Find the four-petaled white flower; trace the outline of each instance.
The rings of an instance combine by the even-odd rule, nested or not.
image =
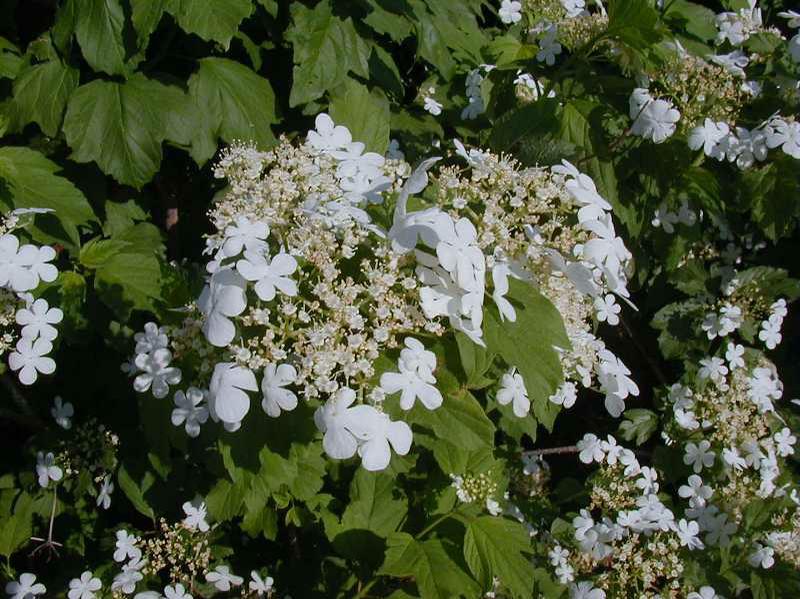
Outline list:
[[[111,504],[111,495],[115,488],[110,476],[108,474],[103,480],[100,487],[96,501],[97,508],[102,506],[102,508],[108,510]]]
[[[50,481],[57,482],[61,480],[63,476],[63,470],[56,464],[54,454],[49,451],[46,455],[41,452],[37,452],[37,460],[36,471],[39,485],[44,488],[48,487]]]
[[[570,599],[605,599],[606,596],[603,590],[595,587],[591,581],[581,581],[576,584],[574,583],[570,585]]]
[[[214,585],[217,590],[225,592],[230,591],[231,587],[241,585],[244,581],[242,577],[237,576],[232,573],[227,565],[218,565],[213,571],[206,573],[206,580]]]
[[[291,411],[295,409],[298,403],[296,394],[292,391],[285,388],[296,381],[298,372],[293,365],[269,363],[265,367],[261,387],[263,396],[262,407],[269,416],[278,417],[282,411]]]
[[[257,391],[258,387],[255,375],[248,369],[229,362],[224,362],[216,364],[211,378],[208,396],[209,409],[212,417],[230,425],[235,425],[241,422],[250,409],[250,399],[246,391]]]
[[[137,583],[143,579],[143,574],[135,569],[125,569],[123,566],[123,571],[117,574],[112,581],[111,590],[114,591],[120,591],[124,594],[131,594],[135,591]]]
[[[236,267],[240,275],[249,281],[256,281],[255,290],[259,298],[264,301],[271,301],[276,296],[276,289],[280,291],[285,295],[292,297],[298,293],[297,283],[289,276],[297,270],[297,260],[289,254],[282,252],[276,255],[269,261],[266,256],[258,252],[246,251],[243,260],[238,261]]]
[[[159,399],[166,397],[169,392],[169,385],[174,385],[180,383],[182,376],[181,370],[176,367],[168,366],[172,360],[172,353],[167,349],[156,350],[149,354],[142,353],[135,357],[134,364],[141,372],[134,380],[133,386],[136,391],[141,393],[152,389],[153,396]]]
[[[496,395],[496,399],[499,404],[504,405],[512,404],[513,413],[518,417],[523,418],[529,413],[530,407],[530,401],[528,397],[528,393],[522,376],[517,371],[513,366],[509,371],[503,374],[501,380],[501,386]]]
[[[713,451],[710,451],[711,443],[707,440],[703,439],[697,445],[693,442],[688,442],[685,447],[685,453],[683,460],[686,465],[691,465],[695,473],[699,474],[705,466],[707,468],[712,466],[715,460],[715,455]]]
[[[757,568],[769,569],[775,564],[774,554],[774,549],[771,547],[762,545],[759,543],[754,543],[755,549],[748,557],[748,562],[752,567]]]
[[[521,12],[522,6],[521,2],[514,0],[502,0],[501,6],[498,12],[501,21],[506,24],[513,24],[518,22],[521,20],[522,16]]]
[[[713,490],[710,486],[704,485],[701,477],[693,473],[687,480],[687,485],[682,485],[678,491],[680,497],[688,499],[692,507],[704,506],[706,502],[713,494]]]
[[[183,521],[186,526],[192,529],[198,530],[202,532],[207,532],[210,527],[206,520],[207,512],[207,504],[199,499],[196,499],[191,502],[187,502],[183,503],[182,508],[186,516]]]
[[[249,588],[251,593],[255,593],[258,597],[262,597],[266,594],[269,595],[273,590],[274,581],[272,577],[268,576],[262,578],[256,570],[251,570],[251,579],[249,583]]]
[[[350,407],[356,399],[355,391],[347,387],[342,387],[322,406],[315,411],[314,418],[316,426],[323,434],[323,448],[330,457],[336,459],[346,459],[355,455],[358,447],[358,441],[367,439],[374,424],[376,410],[370,406],[360,405]]]
[[[358,453],[362,460],[362,466],[369,471],[379,471],[385,469],[389,464],[391,457],[390,445],[398,455],[405,455],[409,452],[413,435],[410,427],[404,421],[391,421],[388,415],[368,406],[359,406],[369,408],[373,411],[366,423],[367,430],[358,447]]]
[[[680,113],[669,101],[661,99],[654,99],[645,88],[636,88],[630,98],[629,115],[634,121],[630,128],[631,134],[651,139],[656,144],[663,142],[675,132],[677,123],[680,118]]]
[[[16,323],[23,326],[21,335],[32,340],[39,337],[48,341],[53,341],[58,335],[57,329],[52,325],[60,323],[63,319],[63,312],[58,308],[50,308],[46,300],[39,298],[28,308],[21,308],[16,313]]]
[[[113,554],[113,559],[117,562],[122,562],[129,558],[132,560],[139,560],[142,556],[142,552],[135,544],[140,540],[135,536],[130,534],[123,529],[116,532],[115,550]]]
[[[207,406],[201,405],[207,393],[203,390],[193,387],[189,387],[185,393],[181,390],[176,392],[173,399],[175,406],[171,414],[171,421],[174,426],[179,426],[185,423],[184,427],[187,434],[191,437],[198,437],[200,430],[200,425],[205,423],[210,415]]]
[[[60,396],[54,396],[54,404],[51,410],[51,414],[58,425],[65,430],[71,429],[71,419],[74,414],[74,406],[69,402],[64,402]]]
[[[72,579],[69,583],[70,590],[67,592],[68,599],[95,599],[95,592],[100,590],[102,586],[101,580],[94,576],[92,572],[87,570],[83,572],[80,578]]]
[[[345,127],[340,125],[336,126],[331,118],[325,113],[320,113],[315,120],[315,124],[316,130],[308,131],[308,143],[314,148],[322,152],[327,152],[348,146],[352,141],[352,137],[350,131]]]
[[[380,381],[381,387],[388,395],[401,391],[400,405],[403,410],[411,410],[417,397],[426,408],[433,410],[441,406],[443,399],[441,393],[435,386],[436,381],[433,372],[436,367],[436,357],[434,353],[425,349],[422,343],[411,337],[406,337],[404,341],[406,347],[401,351],[398,363],[398,372],[389,372],[382,374]]]
[[[269,234],[269,229],[268,225],[260,221],[251,222],[245,217],[241,216],[236,219],[236,224],[227,226],[224,232],[225,238],[222,247],[222,252],[225,257],[234,257],[239,255],[245,247],[247,251],[258,253],[265,251],[267,248],[266,240]]]
[[[698,537],[700,531],[699,524],[694,521],[689,521],[682,519],[677,523],[676,532],[679,538],[681,545],[687,547],[691,550],[704,548],[704,544]]]
[[[177,583],[173,586],[166,586],[164,589],[164,594],[167,599],[193,599],[192,596],[182,584]]]
[[[47,356],[52,350],[52,343],[40,337],[34,341],[26,337],[21,337],[17,342],[15,351],[9,355],[9,366],[14,371],[20,370],[18,376],[21,383],[31,386],[36,380],[39,374],[51,374],[55,371],[56,365],[55,361]]]
[[[39,248],[33,245],[27,244],[20,247],[18,238],[12,234],[0,235],[0,288],[6,287],[16,292],[23,292],[32,290],[39,285],[40,279],[49,282],[55,281],[58,273],[56,267],[48,263],[56,257],[56,251],[47,245]]]
[[[6,584],[5,588],[5,592],[9,595],[9,599],[30,599],[35,596],[42,595],[46,592],[46,587],[41,583],[36,583],[36,576],[31,573],[22,573],[17,581],[11,581]]]
[[[601,463],[605,458],[605,454],[603,450],[603,442],[595,435],[591,433],[587,433],[577,444],[577,448],[579,451],[579,457],[580,461],[586,464],[590,464],[593,462]]]
[[[198,307],[205,317],[203,331],[208,341],[213,345],[219,347],[225,347],[232,342],[236,334],[236,328],[230,318],[241,314],[247,306],[247,301],[245,292],[247,283],[239,273],[230,268],[222,268],[213,273],[209,282],[202,291],[197,303]]]

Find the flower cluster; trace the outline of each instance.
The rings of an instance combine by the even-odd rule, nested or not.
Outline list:
[[[56,258],[56,252],[51,246],[38,246],[31,244],[21,244],[20,238],[11,231],[23,225],[21,217],[42,212],[37,209],[19,209],[5,215],[0,221],[0,357],[8,353],[8,362],[11,370],[17,371],[20,382],[31,386],[37,379],[39,374],[52,374],[57,364],[47,355],[53,350],[53,342],[58,335],[55,325],[62,321],[63,313],[59,308],[51,307],[44,298],[36,299],[32,294],[43,280],[47,283],[55,281],[59,272],[51,262]]]

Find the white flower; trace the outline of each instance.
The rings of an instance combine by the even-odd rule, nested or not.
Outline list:
[[[171,421],[174,426],[179,426],[185,423],[184,427],[187,434],[191,437],[198,437],[200,430],[200,425],[205,423],[210,415],[207,406],[201,405],[207,393],[203,390],[193,387],[189,387],[185,393],[181,390],[176,392],[173,399],[175,406],[171,414]]]
[[[226,565],[217,566],[213,571],[206,574],[206,580],[214,585],[217,590],[225,592],[230,591],[232,586],[238,586],[242,584],[244,580],[240,577],[233,574]]]
[[[691,504],[695,506],[704,506],[706,502],[713,494],[713,490],[710,486],[704,485],[700,476],[693,474],[687,480],[688,485],[683,485],[679,488],[678,492],[681,498],[689,499]]]
[[[591,581],[581,581],[576,584],[574,583],[570,585],[570,599],[605,599],[605,592],[601,589],[595,588]]]
[[[681,545],[687,547],[691,550],[704,548],[704,543],[698,538],[699,530],[698,522],[681,519],[677,524],[676,532],[679,538]]]
[[[230,425],[234,425],[240,423],[248,412],[250,407],[250,399],[246,391],[257,391],[258,387],[255,375],[248,369],[229,362],[224,362],[216,364],[211,378],[208,396],[209,410],[212,417]]]
[[[706,537],[706,542],[712,545],[717,545],[721,547],[725,547],[729,545],[731,540],[730,536],[737,531],[737,526],[735,522],[729,522],[726,513],[721,513],[710,519],[707,527],[709,531]]]
[[[167,348],[169,344],[169,340],[164,327],[158,327],[157,323],[149,322],[144,325],[144,332],[139,332],[134,335],[134,339],[136,343],[135,350],[135,354],[145,353],[149,353],[155,350],[163,348]]]
[[[509,371],[502,375],[501,382],[501,386],[496,395],[497,402],[502,405],[512,404],[513,411],[516,416],[521,418],[526,416],[530,410],[530,402],[523,378],[520,374],[517,373],[516,368],[512,367]]]
[[[396,138],[391,138],[386,151],[386,157],[390,159],[399,160],[404,160],[405,158],[404,154],[400,148],[400,143]]]
[[[569,18],[573,18],[587,14],[585,10],[586,3],[585,0],[560,0],[562,6],[566,12],[566,16]]]
[[[232,342],[236,334],[236,328],[229,318],[241,314],[247,306],[246,293],[246,280],[235,271],[229,268],[223,268],[215,272],[199,297],[197,304],[199,309],[206,317],[203,327],[203,331],[210,343],[218,347],[224,347]]]
[[[725,378],[729,371],[722,359],[717,357],[713,357],[709,358],[705,358],[700,360],[701,367],[698,371],[698,376],[701,380],[710,379],[715,382],[718,386],[723,386],[725,382]]]
[[[747,464],[745,459],[741,457],[737,448],[733,447],[734,448],[723,448],[722,457],[723,463],[730,467],[740,471],[746,468]]]
[[[721,596],[717,595],[713,587],[707,586],[702,586],[699,590],[699,592],[690,592],[686,599],[725,599]]]
[[[521,2],[514,0],[502,0],[501,6],[498,12],[501,20],[504,24],[513,24],[518,22],[521,20],[522,16],[521,12],[522,6]]]
[[[544,62],[551,67],[555,62],[555,57],[561,53],[562,47],[556,39],[557,31],[555,25],[552,25],[538,41],[539,47],[536,57],[539,62]]]
[[[661,143],[675,133],[676,125],[680,118],[680,113],[669,101],[661,99],[653,99],[645,88],[636,88],[630,99],[630,118],[634,120],[630,130],[632,134],[650,139],[656,144]]]
[[[488,512],[493,516],[498,516],[502,514],[503,510],[498,501],[491,497],[487,497],[485,501],[485,505]]]
[[[683,460],[686,465],[691,465],[695,473],[700,473],[705,466],[707,468],[712,466],[715,460],[715,455],[713,451],[709,451],[710,443],[708,440],[702,439],[699,444],[688,442],[685,447],[685,454]]]
[[[467,291],[475,291],[483,288],[486,265],[484,255],[477,243],[477,230],[470,220],[466,218],[461,218],[457,221],[446,221],[447,227],[442,229],[440,233],[440,240],[436,247],[436,254],[442,267],[451,274],[459,287]]]
[[[342,387],[322,406],[315,411],[314,418],[317,428],[324,433],[323,440],[323,448],[330,457],[336,459],[346,459],[354,456],[358,448],[358,441],[367,439],[375,427],[375,422],[378,412],[370,406],[362,405],[350,407],[356,398],[356,392],[347,387]]]
[[[94,576],[92,572],[87,570],[83,572],[80,578],[72,579],[69,583],[68,599],[96,599],[95,591],[99,591],[102,586],[101,580]]]
[[[11,581],[6,584],[5,588],[5,592],[9,595],[9,599],[29,599],[37,595],[43,595],[46,591],[46,587],[40,583],[36,583],[36,576],[31,573],[22,573],[17,581]]]
[[[598,367],[598,379],[602,390],[605,394],[605,406],[608,412],[614,417],[619,417],[624,409],[624,401],[629,395],[638,396],[639,388],[629,376],[631,373],[621,360],[608,350],[601,350],[598,355],[600,359]]]
[[[130,534],[123,529],[116,532],[115,550],[112,558],[117,562],[122,562],[129,558],[134,561],[139,560],[142,556],[141,550],[135,544],[140,540],[135,536]]]
[[[268,262],[265,256],[256,252],[246,251],[244,255],[245,259],[238,261],[236,267],[240,275],[249,281],[256,281],[255,290],[259,298],[264,301],[270,301],[276,296],[276,289],[288,296],[292,297],[297,295],[298,290],[296,282],[288,276],[297,270],[297,261],[293,256],[282,252],[276,255]]]
[[[20,382],[26,385],[31,385],[36,381],[38,373],[51,374],[55,371],[56,365],[55,361],[47,356],[52,350],[52,343],[40,337],[34,341],[29,338],[21,337],[17,342],[15,351],[9,355],[9,366],[14,371],[20,370],[18,375]]]
[[[323,152],[327,152],[348,146],[352,141],[351,132],[345,127],[340,125],[336,126],[331,118],[325,113],[320,113],[315,120],[315,124],[316,130],[308,131],[308,143],[314,148]]]
[[[576,444],[579,451],[579,457],[580,461],[586,464],[590,464],[593,462],[601,463],[605,458],[605,454],[602,448],[604,443],[595,435],[591,433],[588,433]]]
[[[516,321],[516,312],[514,307],[505,297],[509,290],[508,276],[514,274],[508,264],[504,262],[496,262],[492,269],[492,279],[494,287],[492,297],[497,307],[502,320]]]
[[[69,402],[64,403],[60,396],[54,396],[54,405],[51,409],[51,414],[58,425],[65,430],[71,429],[71,418],[74,414],[74,406]]]
[[[433,98],[429,96],[424,96],[424,109],[432,115],[437,116],[441,114],[443,105],[437,101]]]
[[[239,255],[245,247],[247,251],[254,253],[259,253],[267,249],[267,245],[266,240],[269,234],[269,226],[265,223],[260,221],[250,222],[246,217],[240,216],[236,220],[236,224],[227,226],[224,232],[225,238],[222,247],[222,253],[224,257],[234,257]]]
[[[373,410],[371,416],[365,424],[366,430],[358,447],[358,453],[362,460],[362,466],[369,471],[379,471],[388,467],[391,457],[390,445],[398,455],[405,455],[409,452],[413,436],[411,429],[404,421],[391,421],[387,414],[379,412],[370,406],[359,406]]]
[[[800,63],[800,32],[791,38],[789,42],[788,47],[790,54],[792,58],[795,62]]]
[[[781,326],[781,321],[774,321],[770,318],[769,320],[762,321],[760,330],[758,336],[759,339],[764,342],[766,347],[771,350],[781,343],[782,339],[782,336],[780,332]]]
[[[269,363],[265,367],[261,387],[263,396],[262,407],[269,416],[278,417],[282,411],[290,411],[295,409],[298,402],[296,394],[290,390],[285,388],[295,382],[297,378],[297,371],[293,365]]]
[[[725,357],[728,362],[731,371],[737,368],[744,368],[744,361],[743,357],[745,349],[742,345],[729,342],[727,346]]]
[[[111,506],[111,495],[115,488],[110,476],[108,474],[103,480],[100,487],[96,501],[97,508],[102,506],[106,511]]]
[[[776,118],[771,121],[766,134],[766,143],[769,148],[775,148],[780,146],[784,153],[796,159],[800,159],[800,122],[796,121],[787,121],[781,118]],[[797,45],[798,49],[798,56],[800,56],[800,34],[793,39]]]
[[[172,359],[171,351],[161,348],[156,350],[149,354],[138,354],[135,358],[134,363],[141,372],[134,380],[133,386],[136,391],[142,393],[152,388],[152,395],[159,399],[166,397],[169,392],[169,384],[175,385],[181,382],[182,374],[179,368],[169,366]]]
[[[188,593],[184,586],[177,582],[174,586],[166,586],[164,589],[164,594],[167,599],[193,599],[192,595]]]
[[[388,395],[401,391],[400,406],[403,410],[411,410],[417,398],[429,410],[437,409],[442,403],[443,399],[441,393],[435,386],[436,381],[433,372],[436,367],[436,357],[434,353],[426,350],[421,342],[411,337],[406,337],[404,343],[406,347],[401,351],[398,363],[398,372],[387,372],[381,375],[380,386]]]
[[[764,546],[759,543],[754,543],[755,549],[748,557],[748,563],[755,568],[759,567],[765,569],[771,568],[775,564],[774,553],[774,549],[768,546]]]
[[[800,28],[800,13],[793,10],[778,12],[778,16],[787,19],[787,26],[791,28]]]
[[[549,401],[557,405],[561,405],[566,409],[570,408],[575,404],[577,397],[577,389],[575,384],[569,381],[565,381],[554,395],[549,396]]]
[[[249,588],[251,593],[255,593],[259,597],[270,594],[273,589],[274,581],[272,577],[268,576],[262,578],[256,570],[252,570],[251,573],[251,580],[249,583]]]
[[[58,333],[56,328],[52,326],[61,322],[63,318],[63,312],[58,308],[49,308],[48,303],[41,298],[34,301],[32,305],[28,308],[19,309],[16,313],[16,323],[23,326],[21,335],[32,340],[40,337],[48,341],[52,341],[56,338]]]
[[[743,69],[747,67],[749,63],[749,57],[740,50],[736,50],[730,53],[719,55],[712,55],[708,57],[712,62],[723,67],[726,70],[735,76],[744,79],[746,75]]]
[[[596,297],[593,302],[597,318],[601,322],[607,321],[608,324],[613,326],[619,324],[619,319],[618,315],[621,311],[621,306],[616,303],[615,297],[611,294],[607,294],[603,297]]]
[[[143,574],[137,570],[133,569],[123,569],[123,571],[117,574],[112,581],[111,590],[114,591],[120,591],[125,594],[129,594],[134,593],[137,583],[143,579]]]
[[[654,227],[659,227],[663,228],[665,232],[670,234],[674,233],[674,224],[679,221],[678,215],[672,212],[668,211],[665,205],[661,205],[657,209],[651,222]]]
[[[50,451],[46,455],[41,452],[37,452],[37,461],[36,470],[39,485],[44,488],[48,487],[50,481],[59,482],[63,476],[63,471],[55,462],[55,455]]]
[[[189,528],[203,532],[209,531],[209,525],[206,520],[207,512],[207,508],[205,502],[197,499],[192,502],[186,502],[182,504],[182,508],[186,516],[182,522]]]
[[[795,453],[794,446],[797,440],[788,427],[784,427],[782,430],[774,434],[773,438],[776,444],[776,452],[782,457],[786,457]]]
[[[54,281],[57,276],[57,270],[54,265],[46,264],[56,256],[55,250],[48,246],[38,247],[28,244],[20,247],[18,238],[12,234],[0,235],[0,287],[7,287],[16,292],[30,291],[38,286],[40,278],[48,282]]]

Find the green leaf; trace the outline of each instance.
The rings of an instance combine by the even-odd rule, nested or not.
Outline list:
[[[658,417],[656,413],[650,410],[644,409],[629,409],[624,412],[624,419],[620,424],[619,431],[624,440],[631,441],[635,439],[636,445],[641,445],[649,439],[657,429],[658,425]]]
[[[708,42],[714,40],[718,31],[715,21],[716,14],[713,10],[686,0],[672,0],[667,6],[663,16],[665,22],[669,23],[673,29],[683,28],[686,32],[699,39]]]
[[[661,40],[661,36],[656,27],[659,20],[659,16],[650,0],[624,0],[611,2],[608,11],[609,22],[607,36],[621,40],[630,47],[637,50],[644,50]]]
[[[150,35],[155,31],[167,7],[171,5],[174,0],[130,0],[131,8],[131,19],[133,27],[136,32],[140,51],[146,49]]]
[[[366,0],[369,12],[363,21],[377,33],[387,35],[395,42],[399,43],[411,36],[413,27],[406,14],[402,13],[403,4],[398,2],[393,5],[391,1],[381,0]]]
[[[92,68],[96,71],[101,71],[111,75],[117,75],[124,74],[126,70],[126,51],[124,43],[123,33],[125,26],[125,17],[122,5],[118,0],[81,0],[74,5],[77,10],[75,29],[75,34],[84,56]]]
[[[175,122],[181,115],[183,93],[177,88],[165,85],[137,74],[124,83],[96,80],[78,88],[69,101],[63,129],[72,151],[71,158],[77,162],[96,162],[103,172],[112,176],[121,183],[140,188],[149,181],[158,170],[162,157],[161,143],[166,139],[174,138],[176,142],[186,142],[188,133]]]
[[[408,510],[407,501],[401,494],[394,476],[380,472],[371,472],[359,467],[350,486],[350,500],[344,513],[341,522],[343,530],[356,529],[364,529],[369,530],[381,537],[386,537],[391,533],[395,531],[405,516]]]
[[[173,6],[167,8],[176,18],[179,25],[184,31],[195,34],[205,40],[218,42],[227,50],[242,21],[251,15],[253,9],[252,0],[175,0]]]
[[[78,86],[79,78],[79,71],[66,65],[56,58],[45,62],[29,66],[21,70],[13,86],[13,94],[6,108],[6,113],[9,118],[9,131],[18,131],[31,122],[37,123],[45,134],[52,137],[56,136],[60,128],[65,107],[70,96]]]
[[[144,497],[145,494],[153,484],[155,482],[155,478],[151,472],[146,471],[140,483],[137,483],[128,472],[124,465],[121,465],[117,475],[117,481],[124,494],[131,502],[138,512],[154,520],[155,518],[155,513]]]
[[[469,523],[464,539],[464,556],[473,574],[483,585],[485,590],[491,590],[493,577],[498,577],[503,587],[511,591],[514,597],[527,598],[532,596],[534,580],[532,564],[526,554],[531,553],[531,546],[528,532],[521,524],[501,517],[481,516]]]
[[[369,76],[368,67],[369,47],[356,31],[351,18],[343,19],[333,15],[329,1],[324,0],[311,9],[294,2],[291,7],[293,25],[285,36],[293,44],[293,81],[290,97],[290,106],[296,106],[318,99],[326,92],[342,84],[350,71],[364,78]]]
[[[742,172],[742,186],[740,191],[745,205],[749,203],[752,207],[752,218],[770,240],[775,241],[790,234],[795,230],[800,212],[800,207],[797,202],[787,201],[787,198],[800,196],[800,180],[798,182],[796,160],[786,157],[760,168],[755,168]]]
[[[475,450],[493,447],[494,437],[494,426],[485,413],[484,409],[472,394],[465,390],[459,393],[446,393],[442,405],[435,410],[428,410],[418,402],[407,415],[408,421],[417,424],[430,428],[434,431],[438,439],[447,440],[464,450]],[[436,376],[441,380],[441,373],[437,368]]]
[[[106,263],[112,258],[130,246],[130,242],[112,239],[102,239],[98,237],[87,241],[81,248],[79,256],[79,262],[88,268],[92,269],[96,269]]]
[[[55,216],[64,228],[61,233],[49,229],[45,230],[39,224],[39,217],[30,229],[37,239],[45,242],[56,241],[76,247],[80,244],[77,227],[95,220],[94,214],[84,195],[67,179],[56,175],[60,167],[35,150],[23,147],[0,147],[0,178],[6,182],[14,208],[48,208],[55,211]],[[40,220],[47,222],[46,217]]]
[[[137,251],[130,252],[123,250],[106,259],[95,271],[95,288],[103,301],[121,317],[129,316],[131,310],[136,309],[154,311],[156,301],[161,300],[161,266],[158,257],[153,253],[148,254]]]
[[[533,406],[533,412],[537,420],[550,430],[559,408],[548,400],[563,380],[559,356],[554,347],[568,349],[570,345],[560,314],[550,301],[529,284],[511,279],[509,297],[517,302],[515,322],[502,321],[495,307],[487,308],[485,319],[485,341],[489,350],[498,354],[511,366],[516,367],[522,376]]]
[[[205,497],[209,513],[215,521],[226,521],[234,518],[239,515],[244,504],[245,494],[247,489],[246,482],[242,480],[232,483],[225,479],[220,479]]]
[[[20,492],[14,503],[13,512],[0,521],[0,554],[9,559],[16,550],[27,543],[32,533],[32,520],[34,505],[32,498],[26,492]],[[15,493],[9,490],[3,493]]]
[[[273,507],[269,505],[270,492],[263,480],[254,476],[251,485],[244,497],[244,516],[241,526],[242,530],[252,537],[262,536],[267,539],[274,540],[277,534],[277,513]]]
[[[5,78],[14,79],[22,67],[24,62],[16,46],[5,38],[0,37],[0,78]]]
[[[474,598],[480,595],[481,588],[462,568],[454,553],[454,547],[438,539],[419,542],[407,533],[393,533],[388,537],[385,559],[379,573],[385,575],[403,578],[409,576],[414,577],[422,599],[452,599],[460,597]]]
[[[263,147],[273,145],[276,140],[269,126],[276,122],[274,94],[269,82],[242,64],[223,58],[206,58],[201,60],[199,70],[189,78],[189,92],[198,120],[192,134],[192,157],[201,165],[216,153],[218,137],[229,143],[235,140],[251,140]]]
[[[283,457],[264,446],[259,453],[261,468],[258,474],[272,494],[282,494],[288,492],[295,498],[302,501],[311,499],[322,488],[325,471],[325,460],[322,456],[322,448],[320,443],[303,444],[293,443],[289,451],[288,457]]]
[[[456,332],[455,337],[458,349],[462,367],[466,377],[466,385],[468,389],[480,389],[489,385],[494,381],[484,376],[493,363],[494,355],[482,347],[474,343],[464,334],[460,332]]]
[[[345,84],[333,90],[329,110],[332,118],[336,123],[348,126],[354,141],[360,141],[366,145],[366,149],[382,155],[388,146],[390,118],[389,102],[384,93],[376,88],[370,92],[367,87],[347,77]]]

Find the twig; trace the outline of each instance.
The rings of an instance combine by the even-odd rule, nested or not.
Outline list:
[[[571,445],[569,446],[564,446],[532,450],[523,452],[523,456],[531,456],[535,457],[547,455],[551,455],[570,454],[579,453],[579,448],[575,445]]]
[[[53,540],[53,536],[54,522],[56,513],[57,501],[57,487],[54,487],[53,492],[53,500],[48,531],[48,537],[45,539],[38,537],[30,537],[30,540],[36,541],[41,543],[30,553],[31,558],[42,549],[48,549],[54,553],[58,558],[59,554],[57,548],[64,546],[60,543]]]

